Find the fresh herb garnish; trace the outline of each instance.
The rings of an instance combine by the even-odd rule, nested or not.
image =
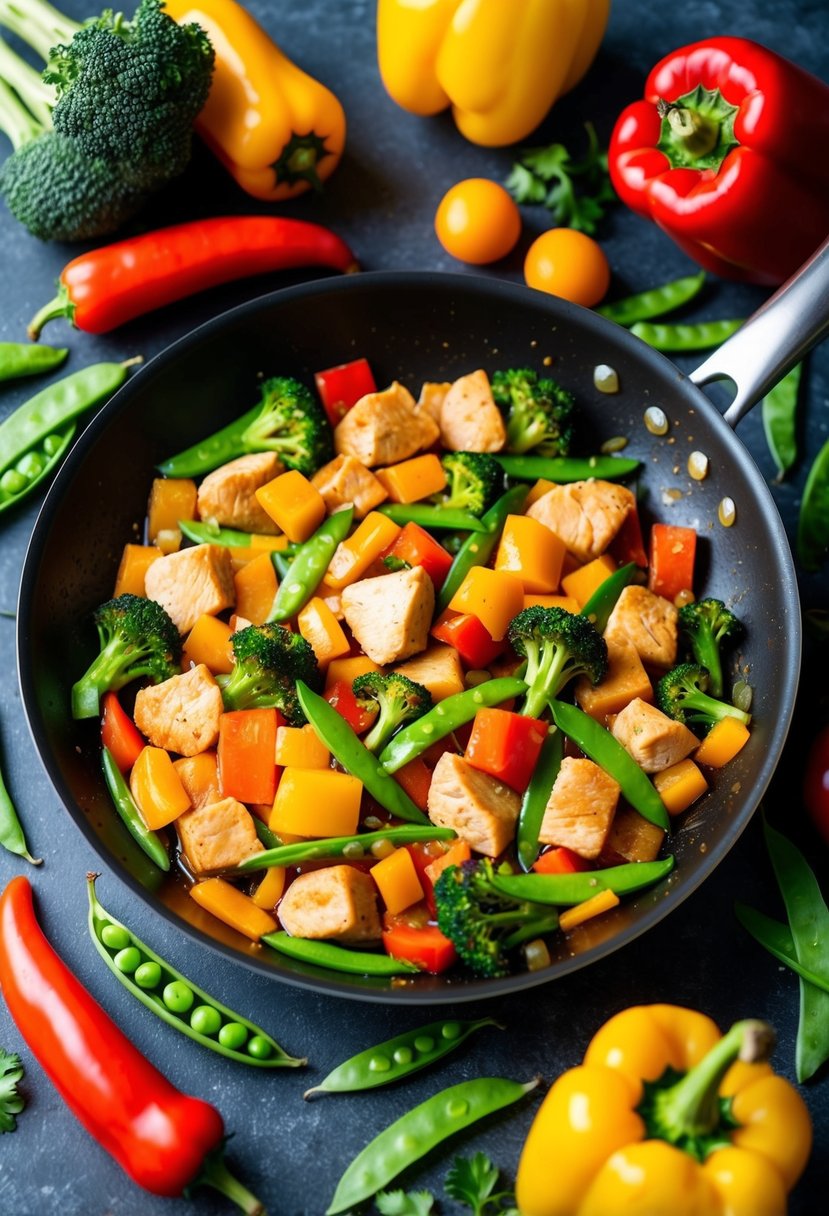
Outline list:
[[[517,203],[543,205],[550,211],[557,225],[569,227],[593,235],[608,204],[616,200],[608,172],[607,153],[601,149],[592,123],[585,123],[589,146],[581,159],[574,160],[567,148],[561,143],[521,150],[505,184]]]
[[[470,1208],[474,1216],[492,1216],[496,1213],[506,1216],[519,1216],[512,1193],[508,1191],[494,1191],[501,1173],[485,1153],[478,1152],[470,1159],[458,1157],[447,1174],[445,1184],[447,1194]]]
[[[376,1207],[382,1216],[429,1216],[433,1209],[434,1201],[434,1196],[427,1191],[407,1192],[397,1190],[390,1192],[380,1192],[376,1198]]]
[[[16,1089],[24,1074],[24,1070],[18,1055],[7,1052],[0,1047],[0,1134],[14,1131],[16,1127],[16,1117],[24,1108],[26,1102]]]

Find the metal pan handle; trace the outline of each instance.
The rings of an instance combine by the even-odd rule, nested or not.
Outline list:
[[[792,367],[829,332],[829,237],[809,260],[752,315],[740,329],[689,375],[691,381],[699,386],[721,379],[732,380],[737,390],[734,399],[724,414],[724,419],[732,428],[773,386]]]

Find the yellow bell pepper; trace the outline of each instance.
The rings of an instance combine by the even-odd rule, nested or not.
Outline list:
[[[195,123],[197,131],[243,189],[254,197],[270,201],[291,198],[312,187],[316,189],[336,169],[344,148],[346,125],[342,105],[331,91],[293,64],[249,13],[233,0],[165,0],[165,11],[180,24],[196,22],[207,32],[215,51],[215,68],[208,98]]]
[[[522,140],[537,127],[558,97],[575,86],[589,68],[601,42],[609,13],[609,0],[378,0],[377,21],[378,60],[382,80],[390,96],[404,109],[420,115],[433,115],[451,106],[458,129],[471,142],[486,146],[503,146]]]
[[[812,1132],[808,1110],[794,1087],[773,1072],[765,1060],[773,1045],[773,1032],[765,1023],[753,1020],[739,1022],[723,1037],[710,1017],[671,1004],[632,1007],[611,1018],[591,1040],[583,1064],[564,1073],[550,1089],[529,1132],[518,1167],[516,1197],[522,1216],[733,1216],[786,1216],[786,1197],[803,1170],[811,1150]]]

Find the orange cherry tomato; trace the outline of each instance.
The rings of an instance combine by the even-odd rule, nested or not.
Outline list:
[[[530,247],[526,255],[524,273],[527,285],[587,307],[592,307],[600,302],[608,290],[610,279],[609,265],[603,251],[595,241],[582,232],[567,228],[554,228],[540,235]]]
[[[440,202],[435,219],[435,230],[441,244],[448,253],[459,260],[473,264],[484,264],[496,261],[506,256],[516,244],[521,230],[521,217],[517,206],[506,190],[497,183],[488,179],[473,178],[461,181],[452,186]]]

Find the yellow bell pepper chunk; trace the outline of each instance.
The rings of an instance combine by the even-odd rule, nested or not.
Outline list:
[[[730,716],[722,719],[713,726],[694,754],[694,758],[697,763],[708,767],[719,768],[728,763],[742,748],[748,741],[750,733],[746,725],[735,718]]]
[[[262,533],[255,533],[251,535],[249,548],[255,553],[281,551],[287,548],[290,539],[284,534],[274,535]]]
[[[284,767],[308,769],[329,769],[330,753],[309,723],[302,727],[279,726],[277,732],[275,758],[277,765]]]
[[[414,502],[440,492],[445,488],[447,480],[445,472],[439,458],[434,454],[424,454],[385,468],[375,469],[374,474],[386,490],[391,501],[404,504]]]
[[[251,897],[256,906],[267,911],[273,911],[281,898],[284,891],[286,879],[286,867],[274,866],[267,870],[264,876]]]
[[[162,556],[162,550],[154,545],[147,546],[132,544],[125,544],[117,574],[113,593],[116,597],[125,594],[132,594],[138,596],[145,596],[145,577],[147,569],[158,558]]]
[[[350,643],[334,614],[324,600],[314,596],[300,611],[297,616],[298,631],[312,647],[319,666],[323,668],[333,660],[350,654]]]
[[[255,624],[263,624],[270,614],[279,585],[272,559],[269,552],[259,552],[235,573],[234,578],[236,597],[236,614]]]
[[[516,575],[503,571],[493,570],[480,565],[471,569],[448,605],[449,609],[461,613],[470,613],[479,619],[494,640],[504,639],[510,620],[523,608],[524,590],[522,582]]]
[[[285,832],[309,838],[350,835],[357,831],[363,785],[361,781],[350,775],[332,769],[320,770],[286,767],[282,772],[268,826],[279,835]]]
[[[584,606],[595,592],[617,568],[616,562],[608,554],[604,554],[594,560],[564,576],[561,581],[562,588],[566,593],[577,601],[580,609]]]
[[[378,665],[366,655],[354,656],[334,659],[328,666],[326,673],[326,693],[337,681],[344,680],[351,684],[360,675],[379,670]]]
[[[540,478],[530,487],[525,500],[525,508],[529,507],[537,500],[556,487],[556,483],[547,479]]]
[[[575,615],[580,611],[579,605],[575,599],[567,595],[556,595],[524,594],[524,607],[536,606],[561,608]]]
[[[565,910],[559,918],[559,926],[563,932],[568,932],[580,924],[617,906],[620,902],[619,895],[609,890],[603,890],[579,904]]]
[[[160,532],[169,532],[178,529],[178,520],[194,520],[197,516],[197,488],[194,480],[180,478],[155,478],[152,483],[148,505],[147,537],[150,542],[154,541]]]
[[[263,935],[277,930],[276,918],[255,904],[253,899],[228,882],[220,878],[211,878],[194,884],[188,891],[197,904],[227,925],[257,942]]]
[[[190,665],[206,665],[213,674],[227,674],[232,671],[234,664],[234,657],[230,642],[232,631],[229,624],[214,616],[203,614],[196,622],[188,635],[183,647],[182,664],[185,670]]]
[[[562,540],[553,532],[539,521],[524,515],[509,515],[506,519],[496,554],[494,566],[496,570],[514,574],[522,581],[524,593],[551,593],[556,591],[559,585],[566,548]]]
[[[190,799],[175,768],[168,752],[164,749],[147,745],[140,752],[130,774],[130,789],[146,826],[153,831],[168,825],[191,807]]]
[[[298,470],[288,470],[255,491],[257,501],[291,542],[302,543],[322,524],[326,514],[325,503],[319,491]]]
[[[378,512],[370,512],[361,522],[351,537],[339,544],[326,573],[324,582],[334,591],[339,591],[360,579],[369,568],[394,541],[402,529],[391,520]]]
[[[391,915],[395,915],[423,899],[424,895],[411,855],[406,848],[398,848],[373,866],[371,872],[387,910]]]
[[[707,791],[708,785],[701,771],[693,761],[687,758],[660,772],[654,774],[653,781],[670,815],[676,815],[688,808],[694,801]]]

